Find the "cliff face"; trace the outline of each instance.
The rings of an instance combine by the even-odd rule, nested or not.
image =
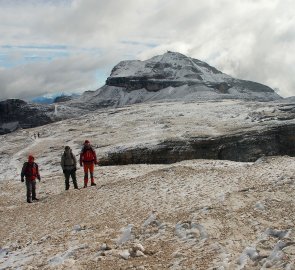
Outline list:
[[[12,117],[13,119],[13,112],[17,109],[19,110],[24,106],[28,104],[25,101],[17,99],[9,99],[11,100],[1,101],[0,104],[0,119],[1,121],[10,120]]]
[[[135,147],[130,149],[122,150],[115,152],[110,152],[107,157],[101,160],[101,165],[115,165],[138,164],[169,164],[185,160],[198,159],[230,160],[244,162],[253,162],[263,156],[284,155],[295,156],[295,124],[291,125],[272,127],[263,131],[245,132],[238,134],[229,134],[224,136],[195,138],[190,138],[186,140],[180,140],[174,139],[170,140],[166,140],[152,147]]]
[[[46,105],[42,105],[30,104],[24,101],[16,99],[11,99],[4,101],[0,102],[0,134],[4,134],[12,131],[18,128],[27,128],[39,126],[53,122],[53,121],[49,114],[53,112],[54,108],[51,106]]]
[[[106,82],[106,85],[111,86],[126,88],[126,90],[138,90],[143,88],[149,91],[156,92],[162,89],[169,87],[178,87],[190,83],[187,81],[178,81],[170,80],[164,79],[166,80],[156,78],[140,77],[109,77]]]

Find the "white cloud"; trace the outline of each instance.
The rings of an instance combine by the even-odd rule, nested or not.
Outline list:
[[[0,70],[1,92],[2,99],[11,98],[19,98],[24,99],[52,92],[61,91],[71,91],[80,89],[83,90],[89,90],[89,85],[94,88],[97,82],[93,70],[100,66],[99,61],[84,54],[80,54],[69,58],[61,59],[57,59],[50,62],[40,63],[41,62],[32,63],[22,66],[16,67],[12,69],[4,69]]]
[[[295,19],[293,15],[295,4],[292,0],[172,0],[150,0],[149,2],[141,0],[84,0],[62,1],[36,1],[32,4],[23,4],[23,1],[11,1],[9,6],[0,1],[0,46],[7,45],[19,46],[24,45],[63,45],[69,48],[66,55],[55,56],[51,62],[46,62],[22,63],[22,67],[5,68],[0,71],[1,99],[9,97],[26,97],[25,88],[31,95],[39,94],[43,91],[57,91],[70,88],[81,89],[95,88],[95,74],[98,72],[107,76],[115,64],[124,59],[145,59],[168,50],[178,51],[192,57],[205,61],[223,71],[238,78],[257,81],[280,89],[280,94],[284,96],[295,95],[294,65],[295,57]],[[86,49],[77,57],[85,66],[73,63],[77,51],[70,48]],[[16,60],[23,53],[11,49],[9,58]],[[56,69],[67,76],[57,76]],[[69,82],[71,75],[75,78]],[[65,63],[55,68],[61,62]]]

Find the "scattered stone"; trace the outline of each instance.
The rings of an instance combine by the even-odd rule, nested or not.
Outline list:
[[[130,256],[132,257],[136,257],[145,256],[144,252],[145,250],[143,246],[139,243],[135,243],[129,250]]]
[[[121,245],[132,239],[132,232],[133,224],[128,224],[128,226],[127,227],[122,229],[122,234],[117,241],[117,244],[120,245]]]
[[[138,265],[137,270],[145,270],[146,269],[145,266],[139,266]]]
[[[138,250],[137,249],[135,256],[138,257],[146,257],[146,256],[142,251]]]
[[[38,244],[40,244],[44,242],[46,242],[46,241],[51,239],[51,237],[52,236],[48,235],[43,237],[39,240]]]
[[[78,232],[82,230],[81,226],[79,225],[74,225],[73,230],[76,232]]]
[[[268,235],[281,239],[288,237],[289,233],[290,235],[290,230],[279,230],[268,228],[265,233]]]
[[[123,259],[128,260],[130,258],[130,254],[128,250],[124,250],[120,252],[119,253],[119,254]]]
[[[263,210],[261,211],[265,210],[265,206],[260,202],[258,202],[255,204],[255,208],[259,210]]]
[[[0,259],[6,256],[9,252],[8,250],[4,248],[5,249],[1,248],[0,249]]]
[[[99,254],[99,256],[106,256],[106,255],[105,251],[100,251]]]
[[[138,251],[139,249],[139,251],[144,252],[145,250],[143,246],[139,243],[135,243],[137,244],[134,244],[133,249],[134,251]]]
[[[113,249],[106,243],[103,243],[100,248],[101,251],[105,251]]]
[[[49,265],[53,266],[53,267],[63,264],[64,260],[61,256],[56,256],[48,260]]]
[[[154,222],[158,221],[157,220],[157,216],[156,211],[153,211],[150,215],[145,221],[143,225],[143,227],[146,227]]]
[[[174,258],[179,258],[183,257],[183,254],[178,251],[177,251],[173,253],[172,256]]]

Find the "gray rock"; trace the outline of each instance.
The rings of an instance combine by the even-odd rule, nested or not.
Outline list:
[[[263,156],[286,155],[295,156],[295,147],[293,139],[295,132],[295,124],[288,124],[290,125],[272,126],[264,130],[255,130],[243,132],[236,134],[231,134],[213,137],[189,138],[178,140],[177,139],[165,140],[156,145],[122,149],[113,152],[109,152],[107,157],[101,158],[100,163],[102,165],[144,164],[167,164],[177,162],[184,160],[197,159],[216,159],[238,161],[249,162],[253,162]]]
[[[10,100],[0,101],[0,134],[8,133],[14,131],[19,128],[28,128],[35,127],[47,124],[53,122],[53,119],[48,116],[48,113],[53,112],[53,107],[48,105],[43,105],[31,104],[19,99],[8,99]]]

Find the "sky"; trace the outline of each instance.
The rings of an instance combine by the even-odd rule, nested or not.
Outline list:
[[[168,51],[175,51],[206,62],[223,72],[236,78],[259,82],[274,88],[282,97],[295,96],[295,0],[144,0],[0,0],[0,100],[11,98],[29,99],[36,96],[59,92],[82,92],[88,90],[96,90],[104,84],[113,67],[123,60],[145,60]]]

